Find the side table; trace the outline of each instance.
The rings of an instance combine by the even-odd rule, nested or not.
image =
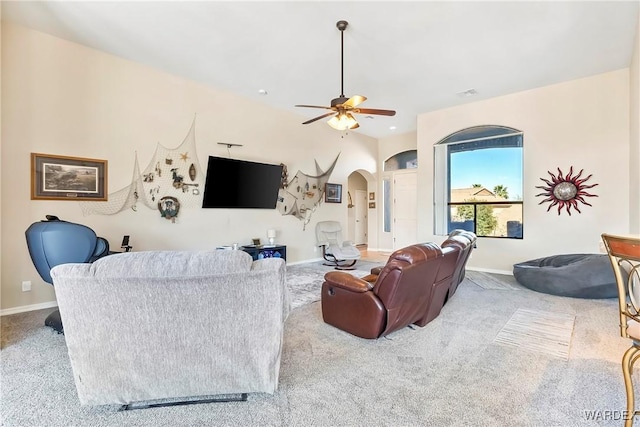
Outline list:
[[[246,246],[242,246],[241,249],[251,255],[254,261],[255,260],[266,258],[281,258],[286,261],[286,245],[248,245]]]

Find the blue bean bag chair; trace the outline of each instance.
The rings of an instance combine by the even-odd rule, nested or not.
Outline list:
[[[513,270],[514,277],[521,285],[538,292],[567,297],[596,299],[607,298],[616,298],[618,295],[616,282],[608,256],[601,254],[565,254],[546,257],[515,264]]]

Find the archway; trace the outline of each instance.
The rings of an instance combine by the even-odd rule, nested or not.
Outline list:
[[[371,194],[375,200],[376,179],[374,175],[365,170],[359,169],[351,173],[348,178],[347,195],[348,216],[347,223],[347,231],[346,235],[347,239],[358,245],[377,246],[376,242],[377,236],[376,228],[377,222],[376,208],[369,208]]]

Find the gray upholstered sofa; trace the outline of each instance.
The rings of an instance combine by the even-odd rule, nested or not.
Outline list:
[[[51,271],[64,328],[65,337],[79,399],[82,404],[122,404],[161,399],[192,399],[196,396],[259,392],[272,393],[277,389],[281,357],[284,322],[291,308],[285,281],[285,265],[282,259],[252,260],[251,256],[241,251],[219,250],[207,252],[172,251],[123,253],[106,257],[91,264],[65,264],[57,266]]]

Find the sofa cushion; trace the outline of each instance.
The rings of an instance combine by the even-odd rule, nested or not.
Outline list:
[[[243,251],[235,250],[216,250],[214,251],[160,251],[132,252],[117,254],[102,258],[91,265],[90,272],[95,277],[179,277],[193,277],[236,272],[242,272],[251,270],[253,261],[251,256]]]

